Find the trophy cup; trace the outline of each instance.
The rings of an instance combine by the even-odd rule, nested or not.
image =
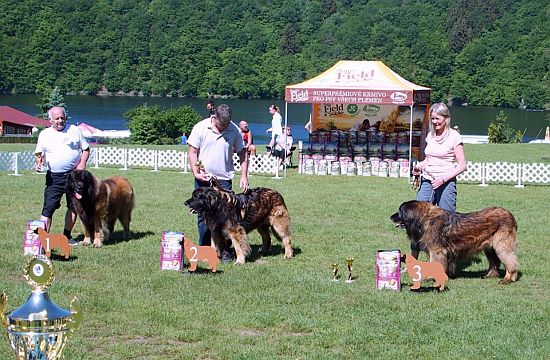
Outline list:
[[[338,280],[337,276],[338,272],[338,265],[337,263],[333,263],[332,266],[332,280],[333,282],[337,282]]]
[[[0,295],[0,315],[3,327],[7,330],[7,334],[17,360],[56,360],[62,358],[62,353],[66,344],[67,336],[78,329],[81,319],[81,311],[80,304],[75,296],[70,305],[70,310],[63,309],[50,300],[47,290],[55,278],[51,261],[43,255],[37,255],[28,259],[24,267],[24,276],[26,280],[34,289],[25,303],[10,313],[4,313],[8,300],[5,293]]]
[[[347,256],[346,261],[348,272],[348,279],[344,282],[348,283],[348,284],[353,282],[354,280],[352,277],[352,271],[354,258],[352,257],[348,257]]]

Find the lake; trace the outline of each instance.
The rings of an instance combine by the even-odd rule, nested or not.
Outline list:
[[[123,115],[128,109],[146,104],[159,106],[166,109],[189,105],[202,115],[206,116],[205,105],[207,100],[196,98],[112,97],[88,96],[65,96],[69,117],[69,122],[75,124],[84,122],[103,130],[119,130],[126,129],[126,124]],[[469,135],[487,135],[487,129],[490,122],[495,120],[498,113],[502,110],[507,115],[509,124],[515,129],[524,133],[524,139],[544,138],[546,126],[550,125],[545,118],[549,111],[534,111],[509,108],[481,107],[460,107],[450,107],[452,118],[452,125],[459,125],[462,134]],[[284,121],[285,102],[281,100],[265,100],[217,99],[216,104],[226,103],[232,108],[234,121],[247,120],[256,142],[263,143],[268,141],[268,136],[265,131],[270,127],[271,117],[267,109],[271,103],[279,106]],[[311,105],[307,104],[288,104],[288,122],[291,126],[295,141],[300,140],[307,140],[308,135],[303,126],[308,121]],[[40,97],[32,95],[0,95],[0,106],[7,105],[32,115],[39,114]]]

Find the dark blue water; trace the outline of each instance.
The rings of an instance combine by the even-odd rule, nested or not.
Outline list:
[[[189,105],[206,118],[205,106],[207,99],[181,98],[155,98],[121,97],[77,96],[65,96],[69,117],[69,123],[76,124],[84,122],[103,130],[119,130],[126,129],[126,121],[123,116],[128,109],[146,104],[159,106],[166,109]],[[535,111],[526,111],[515,109],[505,109],[490,107],[451,107],[452,124],[460,127],[462,134],[473,135],[487,135],[487,129],[490,122],[495,120],[500,110],[504,111],[511,126],[525,134],[524,139],[543,138],[546,126],[550,125],[545,118],[549,112]],[[265,143],[269,141],[269,136],[265,131],[270,127],[271,115],[268,111],[270,103],[279,106],[284,121],[285,115],[285,102],[281,100],[253,100],[228,99],[215,101],[217,105],[224,103],[228,104],[233,109],[233,119],[236,124],[241,120],[248,121],[256,143]],[[304,127],[309,118],[311,104],[289,104],[287,118],[292,130],[295,141],[308,139],[308,135]],[[26,95],[0,95],[0,105],[10,106],[32,115],[37,115],[40,111],[38,105],[40,101],[38,96]]]

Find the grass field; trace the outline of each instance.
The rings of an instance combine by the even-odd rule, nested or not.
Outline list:
[[[257,233],[250,234],[253,253],[244,267],[225,263],[217,274],[202,272],[186,276],[176,271],[159,271],[160,238],[163,230],[179,230],[196,240],[196,217],[182,207],[192,190],[192,175],[168,171],[131,170],[126,172],[113,168],[91,169],[99,177],[121,174],[128,177],[135,187],[136,201],[132,224],[134,240],[121,242],[121,229],[118,223],[112,240],[99,250],[80,246],[74,249],[69,261],[53,260],[57,277],[49,292],[55,303],[67,308],[73,295],[78,296],[82,302],[84,317],[81,327],[68,342],[65,359],[480,359],[548,359],[550,352],[550,257],[549,212],[550,186],[527,186],[520,190],[510,185],[493,185],[483,188],[473,184],[458,184],[458,211],[466,212],[493,205],[505,206],[515,215],[518,223],[520,281],[508,286],[497,286],[498,279],[479,279],[488,266],[485,257],[475,258],[461,266],[457,279],[448,280],[446,292],[410,292],[407,274],[401,292],[379,291],[375,288],[375,254],[378,249],[398,248],[407,252],[408,244],[404,231],[396,229],[388,219],[400,203],[413,198],[414,194],[406,180],[392,178],[300,175],[293,168],[283,181],[260,175],[251,175],[251,185],[274,188],[283,194],[291,215],[295,256],[290,262],[283,260],[282,247],[275,241],[272,256],[257,256],[262,241]],[[2,241],[0,256],[0,286],[9,296],[9,312],[24,302],[31,291],[22,278],[22,239],[27,220],[38,218],[42,206],[43,176],[25,172],[19,178],[0,172],[0,234]],[[466,153],[469,161],[545,162],[550,153],[550,145],[466,145]],[[331,264],[337,262],[345,278],[345,257],[354,256],[354,284],[331,283]],[[14,358],[5,336],[0,339],[0,359]],[[63,209],[56,212],[52,232],[62,232]],[[72,233],[80,234],[78,225]],[[1,145],[0,150],[13,150]]]

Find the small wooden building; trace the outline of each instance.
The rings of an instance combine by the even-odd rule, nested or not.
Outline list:
[[[0,136],[27,135],[31,135],[33,128],[41,126],[46,127],[50,126],[50,122],[27,114],[23,112],[8,106],[0,106]]]

